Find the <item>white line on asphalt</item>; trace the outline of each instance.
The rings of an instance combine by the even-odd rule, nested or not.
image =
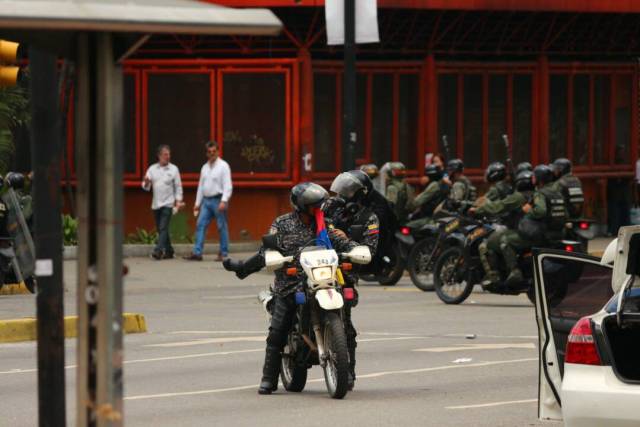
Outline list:
[[[442,347],[438,347],[417,349],[411,350],[418,352],[437,352],[435,353],[444,352],[458,351],[473,350],[481,350],[504,349],[508,349],[512,348],[517,349],[535,349],[535,345],[532,343],[507,343],[505,344],[463,344],[458,346]]]
[[[180,342],[176,342],[157,344],[152,344],[144,345],[141,347],[165,348],[180,347],[195,346],[199,345],[223,343],[242,342],[264,342],[267,336],[263,335],[261,336],[233,337],[210,338],[206,339],[200,339],[188,341]]]
[[[525,400],[520,400],[508,401],[496,402],[481,404],[453,406],[444,407],[447,409],[456,409],[454,410],[463,409],[482,408],[487,407],[491,407],[507,405],[516,404],[532,403],[537,402],[537,399],[527,399]]]
[[[499,361],[491,361],[472,364],[460,365],[449,365],[436,367],[391,371],[386,371],[362,375],[358,375],[358,379],[372,378],[376,378],[389,375],[407,374],[411,374],[429,372],[453,369],[460,369],[518,363],[537,361],[537,358],[529,358],[525,359],[519,359]],[[256,384],[236,387],[193,391],[133,396],[125,397],[124,400],[141,400],[159,398],[188,396],[210,394],[232,391],[237,391],[255,388]],[[324,381],[324,379],[314,379],[307,382],[319,382]]]
[[[263,352],[264,348],[252,349],[231,351],[217,352],[203,353],[175,356],[160,357],[156,358],[140,359],[129,360],[122,362],[125,364],[130,364],[163,361],[196,358],[215,356],[229,355],[246,353]],[[15,369],[7,371],[0,371],[0,374],[32,373],[37,371],[37,369]],[[64,369],[72,369],[77,367],[77,365],[67,365]]]

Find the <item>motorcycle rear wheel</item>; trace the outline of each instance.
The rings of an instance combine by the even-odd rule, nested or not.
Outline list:
[[[284,350],[281,365],[281,371],[280,376],[285,390],[292,392],[300,392],[305,388],[307,377],[307,370],[306,366],[301,366],[296,363],[295,354],[290,354],[291,347],[288,343]]]
[[[434,270],[434,285],[436,293],[441,300],[447,304],[459,304],[468,298],[474,286],[468,279],[458,282],[456,276],[457,269],[461,267],[461,263],[463,255],[462,248],[456,247],[452,247],[443,252],[436,263]]]
[[[338,314],[334,312],[328,312],[326,316],[323,333],[324,337],[325,350],[328,356],[327,362],[323,369],[324,369],[325,382],[330,396],[335,399],[342,399],[346,394],[348,390],[348,382],[349,360],[346,335],[344,329],[344,323]]]
[[[407,266],[412,283],[419,289],[423,291],[434,291],[434,276],[432,271],[429,271],[428,266],[425,265],[427,261],[433,252],[436,241],[430,237],[417,243],[411,250],[409,254]]]
[[[402,276],[405,269],[405,260],[402,259],[401,251],[397,243],[395,243],[390,254],[390,265],[382,270],[376,277],[379,284],[383,286],[395,286]]]

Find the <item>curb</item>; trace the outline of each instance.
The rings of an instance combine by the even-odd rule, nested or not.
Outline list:
[[[26,287],[22,281],[21,283],[17,284],[4,284],[0,290],[0,295],[9,295],[28,294],[32,294]]]
[[[156,245],[134,244],[125,244],[122,247],[124,257],[149,257],[155,246]],[[256,251],[260,246],[260,241],[249,241],[251,242],[230,243],[229,248],[229,253],[246,252]],[[193,249],[193,244],[174,244],[175,256],[178,257],[190,254]],[[63,257],[66,260],[77,259],[77,246],[64,246]],[[211,244],[205,244],[203,254],[207,255],[219,253],[219,244]]]
[[[6,343],[37,340],[36,318],[25,318],[23,319],[16,319],[0,320],[0,343]],[[135,313],[123,313],[123,329],[124,333],[143,333],[147,331],[146,323],[144,315]],[[77,316],[66,316],[64,319],[64,330],[65,338],[72,338],[77,337]]]

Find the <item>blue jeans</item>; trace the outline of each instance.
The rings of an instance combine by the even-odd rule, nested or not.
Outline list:
[[[171,243],[169,231],[169,226],[172,215],[172,207],[163,207],[153,211],[155,221],[158,234],[157,244],[154,249],[154,253],[173,255],[174,251]]]
[[[200,212],[198,217],[196,229],[196,240],[193,253],[197,255],[202,255],[206,232],[211,220],[215,217],[217,227],[220,238],[220,254],[224,257],[228,256],[228,232],[226,211],[219,211],[218,207],[222,197],[217,197],[203,198],[200,208]]]

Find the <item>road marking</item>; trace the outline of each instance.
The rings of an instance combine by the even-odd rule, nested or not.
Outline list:
[[[258,349],[236,350],[232,351],[216,352],[202,353],[185,355],[161,357],[144,359],[127,360],[122,363],[126,364],[131,364],[151,362],[198,358],[216,356],[239,354],[246,353],[263,352],[265,348],[260,348]],[[0,374],[32,373],[37,371],[37,369],[18,369],[20,368],[7,371],[0,371]],[[77,365],[66,365],[64,369],[72,369],[77,367]]]
[[[420,373],[456,369],[461,369],[499,365],[528,362],[533,361],[538,361],[538,358],[529,358],[525,359],[519,359],[498,361],[478,362],[480,363],[461,365],[449,365],[436,367],[391,371],[386,371],[362,375],[358,375],[358,380],[369,378],[378,378],[383,376]],[[158,398],[177,397],[200,395],[220,393],[232,391],[238,391],[257,388],[256,384],[242,386],[216,389],[157,394],[132,396],[125,397],[124,400],[142,400]],[[324,381],[324,379],[314,379],[307,382],[319,382]]]
[[[411,350],[418,352],[433,352],[437,353],[442,352],[461,351],[466,350],[483,350],[506,349],[535,349],[535,345],[532,343],[508,343],[504,344],[463,344],[458,346],[442,347],[438,347],[417,349]]]
[[[163,348],[182,347],[202,345],[211,344],[226,343],[241,342],[265,342],[266,338],[266,334],[261,336],[233,337],[226,337],[202,339],[180,342],[176,342],[157,344],[149,344],[141,347]]]
[[[516,404],[533,403],[539,401],[536,399],[527,399],[525,400],[520,400],[508,401],[496,402],[481,404],[468,405],[454,406],[450,406],[444,408],[446,409],[455,409],[453,410],[478,408],[491,407],[507,405]]]

